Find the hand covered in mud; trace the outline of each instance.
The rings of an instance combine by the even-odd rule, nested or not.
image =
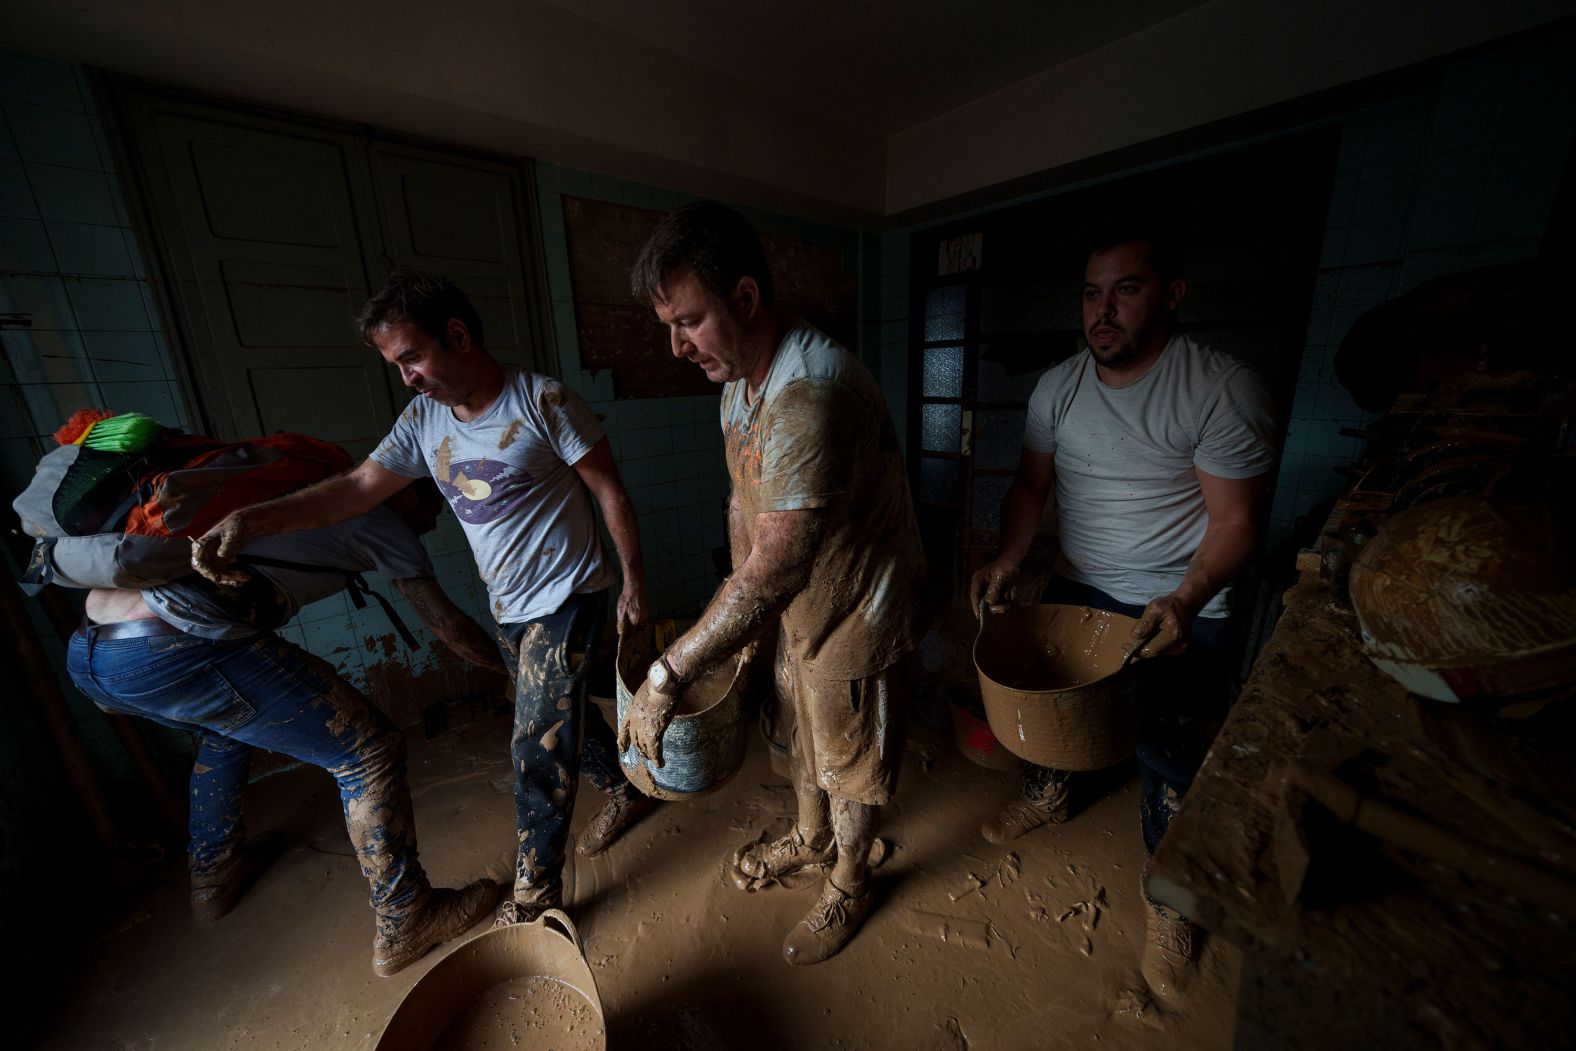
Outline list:
[[[978,617],[982,601],[990,605],[994,611],[1000,611],[1011,597],[1014,584],[1018,576],[1019,568],[1017,564],[998,559],[986,565],[974,573],[969,584],[970,611]]]
[[[633,744],[637,752],[660,768],[664,765],[662,750],[662,738],[673,717],[673,712],[682,694],[682,690],[677,688],[668,693],[654,690],[649,679],[639,688],[626,711],[619,727],[617,746],[621,754]]]
[[[616,629],[621,636],[627,630],[643,625],[647,619],[645,590],[643,582],[627,578],[617,605]]]
[[[249,574],[243,569],[224,569],[234,561],[250,538],[250,533],[239,513],[231,513],[201,536],[192,540],[192,554],[191,563],[194,570],[212,582],[222,586],[239,587],[249,579]]]
[[[1146,659],[1158,656],[1180,654],[1187,646],[1187,639],[1196,610],[1172,594],[1153,599],[1147,605],[1131,633],[1132,644],[1144,643],[1135,656]]]

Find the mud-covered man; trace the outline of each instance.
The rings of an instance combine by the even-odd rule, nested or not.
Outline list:
[[[488,593],[506,660],[517,670],[515,718],[511,740],[518,836],[515,888],[497,916],[496,925],[533,921],[543,910],[562,904],[562,870],[580,769],[610,798],[577,845],[585,856],[601,852],[653,805],[624,778],[616,758],[612,728],[586,697],[587,660],[602,630],[614,575],[604,551],[593,506],[599,506],[620,558],[624,581],[616,612],[620,628],[645,620],[645,585],[635,514],[601,425],[581,397],[554,379],[501,364],[484,348],[482,319],[463,292],[445,278],[421,271],[398,270],[357,317],[360,336],[418,393],[370,457],[351,471],[285,497],[238,511],[194,543],[194,566],[218,582],[229,579],[223,567],[251,537],[309,528],[358,514],[422,477],[433,477],[463,527]]]
[[[806,867],[832,865],[818,901],[783,943],[790,964],[819,963],[849,942],[872,905],[866,870],[881,807],[893,798],[904,737],[924,562],[899,448],[882,395],[870,374],[851,354],[820,332],[778,310],[761,240],[740,215],[714,202],[700,202],[665,218],[644,247],[632,274],[632,289],[669,330],[673,355],[694,362],[712,381],[725,383],[720,410],[731,488],[728,516],[733,572],[690,630],[673,643],[651,667],[620,728],[620,741],[660,763],[661,738],[685,686],[780,624],[779,642],[792,684],[794,727],[790,758],[798,805],[797,827],[782,839],[741,849],[732,862],[748,879],[774,878]]]
[[[1255,506],[1276,455],[1273,405],[1261,383],[1244,364],[1174,331],[1176,315],[1187,289],[1177,253],[1153,233],[1137,232],[1097,244],[1087,258],[1081,309],[1087,349],[1044,374],[1031,397],[1019,466],[1002,505],[1001,553],[971,578],[970,605],[995,604],[1010,592],[1054,485],[1060,552],[1045,601],[1096,607],[1138,618],[1131,643],[1140,644],[1135,693],[1139,709],[1138,757],[1142,774],[1141,822],[1145,848],[1152,854],[1200,764],[1229,697],[1229,675],[1222,653],[1229,584],[1245,566],[1260,539]],[[1069,816],[1072,779],[1067,772],[1026,764],[1020,795],[982,826],[983,838],[999,844]],[[1172,998],[1186,989],[1196,956],[1194,931],[1186,919],[1152,901],[1142,972],[1156,995]]]
[[[369,889],[376,922],[372,964],[379,975],[389,976],[484,918],[497,898],[498,886],[485,878],[460,889],[432,888],[420,862],[406,773],[404,736],[328,663],[273,633],[306,605],[344,590],[355,574],[375,570],[394,583],[440,640],[470,661],[502,670],[485,632],[442,593],[418,535],[432,529],[442,499],[431,484],[398,492],[387,504],[333,526],[258,540],[244,551],[251,576],[242,588],[220,588],[195,575],[142,591],[95,587],[86,598],[86,621],[69,642],[68,669],[75,684],[100,707],[198,734],[201,741],[190,781],[191,906],[197,922],[213,922],[228,912],[269,857],[265,847],[247,844],[240,803],[254,749],[267,749],[328,770],[338,783],[347,829]],[[75,566],[58,555],[55,580],[69,586],[92,586],[93,565]]]

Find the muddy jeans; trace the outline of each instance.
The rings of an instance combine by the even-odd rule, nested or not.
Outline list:
[[[572,595],[556,612],[530,622],[500,624],[500,648],[506,663],[517,666],[516,707],[511,744],[519,842],[514,897],[524,902],[560,903],[562,893],[562,869],[581,766],[594,786],[605,792],[633,790],[619,767],[614,733],[600,709],[587,701],[588,658],[601,635],[609,594],[605,591]]]
[[[1152,855],[1203,760],[1229,704],[1229,674],[1223,650],[1226,619],[1196,617],[1191,628],[1188,648],[1182,655],[1135,662],[1127,690],[1138,715],[1137,754],[1141,775],[1140,817],[1145,850]],[[1045,602],[1089,606],[1137,618],[1144,607],[1123,603],[1090,586],[1057,577],[1042,596]],[[1022,784],[1026,795],[1040,795],[1053,786],[1067,784],[1074,776],[1071,772],[1024,763]]]
[[[245,839],[240,803],[253,747],[278,752],[327,770],[338,784],[349,835],[378,913],[397,922],[406,906],[423,898],[429,883],[418,858],[406,773],[404,737],[327,663],[270,633],[243,640],[211,640],[184,634],[96,640],[94,627],[74,633],[68,650],[68,671],[76,686],[102,709],[144,717],[162,725],[202,735],[190,785],[190,863],[195,882],[213,874],[233,858]]]

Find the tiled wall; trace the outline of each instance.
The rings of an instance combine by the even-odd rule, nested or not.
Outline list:
[[[1305,351],[1272,510],[1271,542],[1286,536],[1295,519],[1337,494],[1347,482],[1335,469],[1350,464],[1361,452],[1359,440],[1339,433],[1369,421],[1334,378],[1334,353],[1353,321],[1365,311],[1439,274],[1527,259],[1537,255],[1576,128],[1576,35],[1568,28],[1448,66],[1431,86],[1347,113]]]
[[[561,378],[585,397],[602,420],[638,514],[651,613],[657,616],[694,616],[721,583],[713,562],[713,549],[725,546],[726,473],[716,396],[615,400],[611,376],[581,368],[562,201],[563,195],[585,197],[666,212],[693,199],[685,194],[546,164],[536,165],[540,212]],[[741,209],[757,229],[842,246],[849,270],[864,273],[867,289],[871,271],[857,232],[756,210]]]
[[[0,49],[0,348],[0,488],[11,494],[24,487],[40,454],[53,444],[50,434],[76,409],[104,404],[185,425],[186,415],[141,254],[132,230],[115,165],[92,97],[78,67]],[[101,714],[67,683],[64,690],[88,747],[111,780],[132,777],[117,738]],[[64,648],[31,602],[47,653],[59,668],[64,666]]]

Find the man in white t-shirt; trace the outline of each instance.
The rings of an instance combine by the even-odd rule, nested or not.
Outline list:
[[[403,383],[418,392],[384,440],[356,469],[282,498],[235,512],[194,543],[193,565],[212,580],[228,582],[225,565],[252,537],[325,525],[362,512],[421,477],[433,477],[466,532],[500,632],[499,646],[517,671],[515,719],[511,741],[518,837],[515,888],[498,915],[497,925],[529,921],[562,902],[562,870],[580,769],[610,799],[579,841],[580,854],[600,853],[654,804],[629,784],[618,764],[612,731],[598,708],[586,700],[587,659],[600,637],[614,575],[603,548],[593,505],[599,506],[622,565],[623,589],[617,605],[618,629],[645,621],[645,584],[635,514],[601,425],[582,398],[556,380],[501,364],[484,349],[482,320],[463,292],[445,278],[416,270],[397,270],[357,317],[361,339],[398,370]]]
[[[1143,781],[1141,816],[1146,849],[1152,853],[1201,762],[1229,697],[1230,683],[1222,651],[1229,584],[1244,567],[1260,539],[1255,505],[1277,456],[1275,411],[1262,384],[1246,365],[1175,332],[1175,316],[1187,289],[1177,257],[1154,236],[1109,239],[1088,256],[1082,298],[1087,349],[1045,373],[1031,396],[1020,464],[1002,505],[1001,553],[970,580],[970,607],[996,603],[1008,593],[1033,539],[1047,498],[1054,485],[1060,550],[1045,601],[1093,606],[1139,618],[1132,636],[1142,662],[1134,674],[1140,725],[1138,752]],[[1070,774],[1026,763],[1021,794],[982,826],[983,837],[998,844],[1069,817]],[[1186,989],[1196,957],[1193,929],[1184,917],[1152,901],[1143,972],[1155,994],[1170,999]]]

